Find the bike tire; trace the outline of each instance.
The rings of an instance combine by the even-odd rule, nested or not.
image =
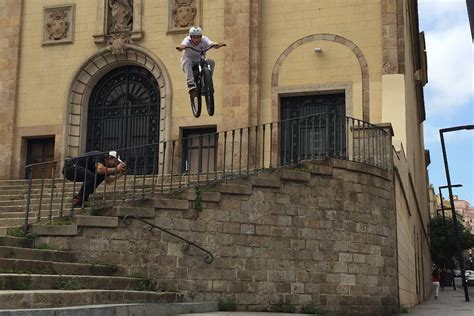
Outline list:
[[[198,89],[198,92],[196,96],[197,97],[192,98],[194,97],[190,96],[191,108],[194,117],[199,118],[201,114],[202,104],[201,94]]]
[[[209,116],[213,116],[214,114],[214,90],[213,85],[212,74],[210,70],[206,67],[204,67],[202,71],[203,73],[203,84],[205,93],[203,93],[203,94],[205,98],[206,105]]]

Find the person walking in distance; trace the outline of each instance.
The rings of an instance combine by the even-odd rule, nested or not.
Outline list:
[[[111,151],[107,153],[96,151],[91,151],[80,156],[72,158],[66,159],[62,172],[66,179],[77,182],[82,182],[82,185],[77,195],[74,196],[73,201],[73,207],[84,207],[84,202],[88,201],[89,195],[93,193],[98,186],[105,180],[107,184],[115,181],[126,172],[126,165],[120,158],[116,151]]]
[[[440,285],[440,274],[438,269],[436,268],[435,268],[432,273],[432,283],[434,290],[434,296],[437,301],[438,298],[439,291]]]

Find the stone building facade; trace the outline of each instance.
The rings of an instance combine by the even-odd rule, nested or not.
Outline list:
[[[212,252],[216,258],[210,265],[203,261],[203,253],[158,230],[150,231],[147,225],[135,220],[123,222],[115,228],[82,227],[74,237],[43,237],[37,241],[55,248],[70,249],[78,252],[82,262],[101,262],[116,266],[121,274],[142,276],[156,281],[159,288],[170,291],[185,291],[197,301],[229,300],[236,303],[239,310],[267,311],[278,306],[293,306],[299,311],[305,307],[312,306],[341,315],[394,315],[399,311],[396,236],[396,217],[393,211],[392,172],[352,162],[332,159],[322,162],[305,164],[303,168],[264,172],[258,175],[209,186],[201,192],[202,210],[195,209],[195,191],[189,190],[170,203],[170,197],[163,196],[154,201],[138,202],[132,214],[139,213],[150,222],[185,237]]]
[[[0,94],[2,98],[0,133],[0,179],[16,179],[25,177],[24,168],[27,164],[77,155],[91,149],[104,150],[130,146],[128,136],[118,137],[115,132],[110,133],[110,113],[94,121],[96,106],[108,100],[105,95],[113,95],[115,81],[124,80],[137,88],[127,92],[139,98],[142,89],[147,98],[146,118],[152,126],[144,142],[169,140],[205,130],[221,131],[285,119],[282,109],[288,107],[297,109],[295,115],[314,110],[321,104],[328,109],[337,109],[345,116],[357,118],[373,124],[391,123],[394,133],[394,175],[391,184],[396,222],[397,274],[399,305],[413,306],[429,297],[431,265],[426,227],[429,216],[427,175],[422,127],[425,118],[422,86],[427,82],[423,34],[418,31],[417,0],[345,0],[323,1],[191,0],[187,1],[167,0],[90,0],[61,2],[57,0],[0,0],[0,69]],[[175,48],[186,34],[187,27],[199,23],[211,39],[227,43],[227,47],[209,53],[217,65],[214,73],[216,112],[212,117],[204,115],[197,119],[192,116],[184,78]],[[123,123],[140,117],[130,114],[118,116]],[[111,131],[127,129],[121,124]],[[130,98],[121,103],[126,109]]]

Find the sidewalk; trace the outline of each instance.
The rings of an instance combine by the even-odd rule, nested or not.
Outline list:
[[[429,316],[474,316],[474,287],[469,287],[469,293],[470,301],[466,303],[465,299],[464,290],[461,286],[457,286],[457,290],[455,292],[452,287],[445,287],[444,291],[440,291],[437,301],[433,296],[428,300],[423,303],[416,306],[408,311],[408,313],[400,314],[398,315]]]

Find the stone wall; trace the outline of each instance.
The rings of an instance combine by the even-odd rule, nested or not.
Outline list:
[[[0,179],[9,179],[11,175],[11,161],[13,134],[15,120],[17,89],[17,82],[19,58],[21,13],[22,7],[22,1],[0,0],[0,98],[0,136],[0,175]]]
[[[170,290],[187,291],[194,300],[212,300],[222,296],[236,302],[241,310],[264,310],[279,303],[294,304],[299,308],[306,305],[316,305],[341,315],[388,315],[398,309],[397,265],[396,260],[396,229],[391,178],[388,172],[346,161],[331,160],[320,164],[309,164],[297,169],[266,172],[259,175],[220,184],[202,191],[202,211],[198,212],[194,207],[194,191],[183,194],[189,207],[182,210],[172,209],[173,205],[163,206],[163,199],[157,201],[162,207],[156,209],[154,223],[190,239],[210,250],[215,256],[215,261],[208,265],[202,259],[202,253],[193,248],[187,250],[184,244],[156,230],[150,232],[144,224],[134,220],[129,228],[122,224],[118,229],[83,228],[81,235],[67,240],[63,238],[49,239],[51,247],[60,246],[79,251],[83,260],[117,265],[123,274],[146,276],[157,280],[159,287]]]

